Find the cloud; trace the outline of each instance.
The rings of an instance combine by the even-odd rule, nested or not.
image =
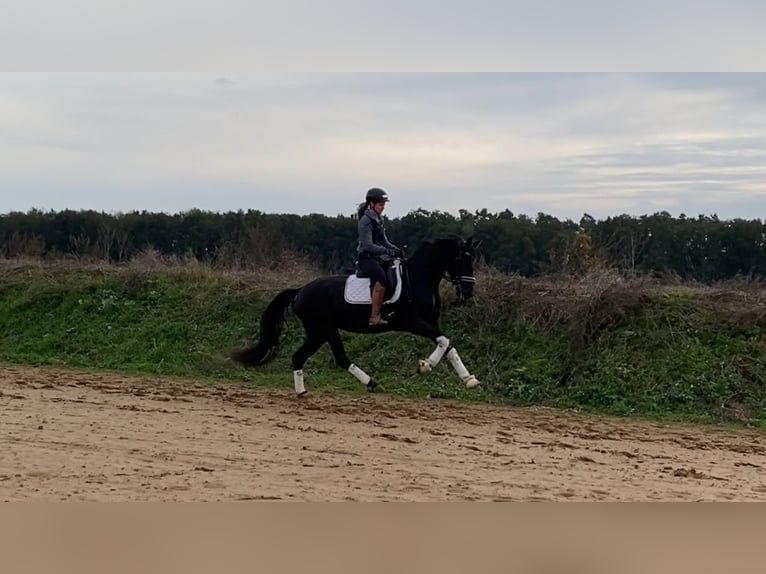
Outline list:
[[[261,2],[228,0],[223,9],[220,3],[169,0],[159,3],[146,0],[77,1],[29,0],[22,2],[6,2],[0,22],[0,60],[6,69],[113,69],[193,70],[228,69],[268,68],[274,70],[443,69],[625,69],[629,70],[688,69],[690,65],[703,69],[761,69],[766,46],[762,29],[766,8],[754,0],[730,0],[725,3],[692,3],[648,1],[628,5],[600,0],[530,2],[434,0],[374,2],[345,0]]]
[[[372,184],[386,187],[393,199],[388,214],[395,215],[417,208],[450,210],[487,208],[579,218],[584,210],[596,216],[614,215],[616,210],[642,214],[666,207],[689,213],[702,209],[724,209],[729,216],[756,214],[747,202],[760,205],[766,173],[766,75],[760,74],[318,74],[7,74],[0,76],[0,193],[7,210],[43,205],[53,208],[143,209],[172,211],[194,207],[217,210],[257,208],[269,211],[347,213]]]

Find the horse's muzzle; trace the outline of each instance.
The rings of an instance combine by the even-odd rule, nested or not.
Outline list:
[[[456,282],[456,287],[458,292],[458,296],[462,297],[465,300],[470,300],[473,296],[474,285],[476,281],[475,277],[469,276],[460,276]]]

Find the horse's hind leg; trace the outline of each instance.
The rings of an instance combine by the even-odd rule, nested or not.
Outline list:
[[[304,342],[295,352],[292,357],[292,362],[295,390],[298,396],[304,396],[307,392],[304,385],[303,368],[308,359],[327,341],[327,337],[323,331],[316,329],[307,330],[306,338]]]
[[[348,371],[372,392],[378,386],[376,382],[357,366],[350,361],[347,355],[339,332],[337,328],[331,327],[328,332],[328,341],[334,356],[337,365],[341,368]]]

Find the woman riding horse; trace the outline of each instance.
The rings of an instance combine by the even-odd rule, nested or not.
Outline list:
[[[383,320],[380,314],[388,283],[387,276],[382,264],[382,257],[387,256],[393,257],[402,256],[402,251],[388,240],[382,221],[382,213],[389,199],[385,191],[379,188],[372,188],[366,193],[365,203],[360,204],[358,210],[358,242],[357,251],[359,275],[370,278],[372,306],[370,318],[368,322],[371,326],[387,325],[387,321]]]
[[[319,277],[300,287],[284,289],[275,296],[263,312],[260,323],[260,339],[256,344],[234,351],[230,357],[247,367],[263,366],[278,354],[285,313],[291,308],[302,324],[305,332],[304,341],[292,355],[292,363],[295,391],[300,397],[306,394],[303,369],[305,362],[327,342],[337,365],[350,373],[371,391],[377,388],[376,381],[350,360],[346,353],[339,331],[371,334],[395,331],[406,332],[429,339],[437,345],[429,357],[419,360],[417,371],[421,373],[428,373],[446,358],[465,385],[470,388],[479,384],[478,379],[467,370],[454,346],[439,326],[440,305],[439,284],[445,277],[454,285],[458,296],[467,300],[472,298],[475,281],[473,263],[478,245],[472,238],[444,237],[423,242],[401,266],[401,292],[397,300],[391,303],[388,321],[385,326],[371,325],[364,305],[349,303],[344,293],[348,277],[343,275]]]

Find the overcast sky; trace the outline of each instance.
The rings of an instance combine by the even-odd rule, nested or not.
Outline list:
[[[222,211],[254,208],[269,212],[350,214],[369,186],[383,186],[392,198],[387,214],[395,217],[414,209],[511,211],[533,215],[539,212],[578,219],[586,212],[598,218],[627,213],[717,214],[722,217],[763,218],[766,213],[766,74],[355,74],[209,74],[98,74],[0,74],[0,211],[47,209],[145,210],[173,212],[194,208]]]

